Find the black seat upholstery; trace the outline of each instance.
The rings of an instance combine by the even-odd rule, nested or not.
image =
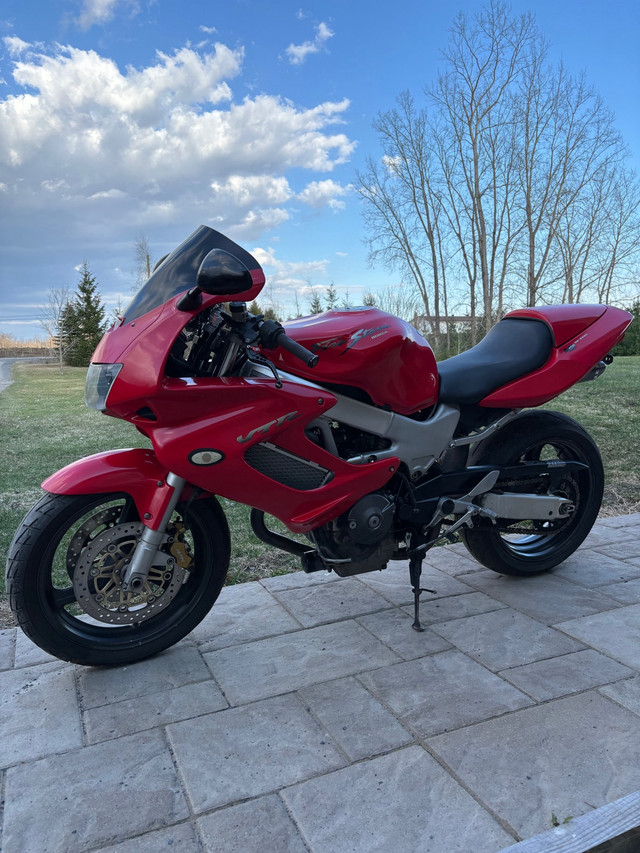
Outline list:
[[[505,318],[495,325],[480,343],[465,352],[440,362],[438,368],[440,379],[440,401],[449,403],[474,404],[499,387],[542,366],[548,359],[553,347],[552,332],[545,322],[531,318]]]

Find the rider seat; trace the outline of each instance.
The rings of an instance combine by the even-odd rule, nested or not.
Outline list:
[[[554,345],[551,329],[544,321],[528,318],[504,318],[492,328],[480,343],[468,350],[439,363],[440,390],[439,397],[441,402],[456,404],[476,404],[496,389],[542,366],[548,360]]]

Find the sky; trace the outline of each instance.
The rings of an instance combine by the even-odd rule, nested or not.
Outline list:
[[[340,296],[357,305],[363,294],[399,282],[398,274],[369,265],[360,205],[352,184],[368,158],[382,155],[372,123],[378,114],[392,108],[399,93],[409,89],[419,101],[425,87],[435,81],[454,15],[461,11],[471,16],[485,5],[481,0],[394,0],[303,0],[200,2],[193,0],[2,0],[0,7],[0,330],[21,339],[45,336],[38,320],[53,288],[75,288],[86,260],[109,314],[128,302],[135,287],[135,243],[143,235],[155,260],[163,256],[203,223],[223,232],[254,254],[265,269],[268,283],[260,302],[273,302],[286,316],[295,301],[306,312],[313,289],[333,284]],[[511,0],[514,14],[530,11],[551,45],[551,55],[575,74],[583,72],[615,114],[617,127],[630,149],[632,165],[640,172],[640,2],[629,0]]]

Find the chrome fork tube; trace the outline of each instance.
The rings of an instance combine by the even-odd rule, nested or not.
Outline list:
[[[153,530],[145,526],[136,547],[130,563],[125,570],[122,577],[122,590],[126,592],[135,592],[141,589],[146,582],[148,574],[158,550],[163,543],[166,535],[166,530],[186,482],[186,480],[170,472],[166,478],[166,484],[173,488],[173,492],[157,530]]]

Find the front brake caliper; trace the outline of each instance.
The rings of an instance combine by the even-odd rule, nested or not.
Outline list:
[[[167,531],[172,541],[169,548],[171,554],[180,568],[187,571],[191,571],[193,567],[193,556],[189,544],[185,538],[186,528],[183,520],[175,520],[168,526]]]

